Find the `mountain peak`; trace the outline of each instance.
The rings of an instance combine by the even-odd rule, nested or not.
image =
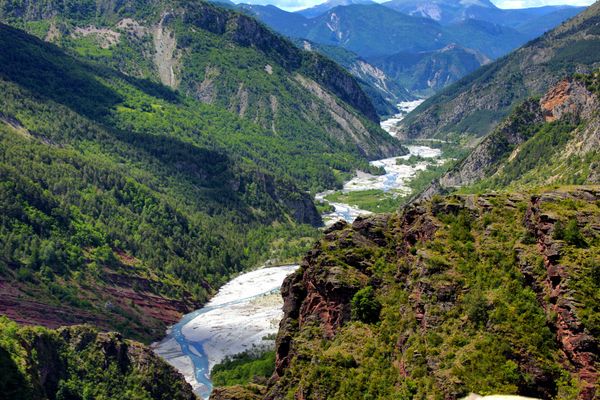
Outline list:
[[[318,5],[302,10],[298,11],[298,13],[306,17],[311,18],[316,17],[323,14],[328,11],[336,7],[342,6],[357,5],[374,4],[374,1],[370,0],[327,0],[327,1]]]

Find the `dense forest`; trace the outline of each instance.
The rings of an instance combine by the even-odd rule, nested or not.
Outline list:
[[[216,107],[195,103],[162,86],[124,76],[110,70],[76,61],[55,47],[3,25],[0,33],[2,92],[0,121],[2,190],[2,273],[8,281],[16,280],[33,289],[25,289],[26,298],[45,298],[47,302],[97,310],[101,314],[117,314],[116,318],[105,317],[105,323],[127,332],[132,324],[148,335],[154,324],[141,326],[143,315],[129,306],[114,304],[115,310],[105,310],[104,303],[115,299],[104,299],[96,291],[114,273],[139,279],[143,289],[171,298],[185,298],[191,303],[201,302],[232,273],[253,266],[269,257],[289,258],[297,255],[293,248],[307,245],[297,238],[314,237],[316,231],[309,224],[318,224],[319,218],[311,201],[284,172],[276,178],[242,152],[226,153],[222,140],[257,143],[254,149],[260,149],[261,140],[269,141],[260,128]],[[283,237],[288,239],[289,248],[279,248],[281,254],[272,254],[272,242]]]

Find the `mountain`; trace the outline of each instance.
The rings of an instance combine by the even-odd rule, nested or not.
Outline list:
[[[165,327],[199,306],[221,284],[223,277],[272,257],[269,243],[289,231],[313,236],[304,224],[319,224],[320,219],[309,195],[281,170],[276,149],[288,140],[269,137],[263,129],[223,109],[188,99],[161,85],[129,77],[108,68],[73,59],[58,48],[6,25],[0,25],[0,83],[3,95],[0,101],[0,175],[4,184],[1,189],[0,312],[21,323],[33,323],[51,327],[88,321],[99,328],[119,330],[128,336],[147,341],[162,335]],[[271,160],[259,155],[271,147]]]
[[[315,145],[320,142],[324,151],[334,141],[346,147],[360,157],[375,158],[400,151],[400,146],[379,128],[377,115],[370,101],[350,75],[330,61],[316,53],[304,52],[252,19],[241,14],[224,10],[203,2],[191,3],[175,3],[173,11],[165,11],[142,20],[135,20],[135,12],[128,13],[128,4],[119,4],[113,12],[120,14],[108,20],[96,17],[95,8],[83,16],[69,14],[58,6],[57,19],[53,24],[39,19],[36,11],[5,7],[4,19],[24,28],[42,25],[45,29],[37,35],[49,39],[74,52],[114,67],[126,74],[142,78],[151,77],[193,98],[229,109],[271,131],[274,135],[283,134],[296,139],[304,133],[311,132]],[[158,2],[166,10],[172,6]]]
[[[597,112],[600,107],[600,71],[589,76],[581,75],[561,81],[540,99],[530,99],[519,106],[488,136],[461,162],[443,176],[421,195],[421,199],[474,184],[481,191],[497,190],[509,188],[513,190],[536,186],[545,186],[557,184],[600,184],[600,118]]]
[[[545,12],[538,14],[532,13],[531,17],[517,24],[510,24],[513,28],[523,33],[528,37],[532,39],[540,36],[546,32],[551,30],[559,25],[563,22],[575,16],[585,9],[581,7],[557,6],[547,10],[547,6],[539,8]]]
[[[468,19],[452,24],[446,27],[452,35],[453,41],[471,49],[481,52],[491,59],[495,59],[502,56],[524,44],[529,38],[522,33],[510,27],[486,21],[474,19]]]
[[[600,282],[596,265],[600,240],[600,186],[588,186],[474,195],[457,195],[414,204],[395,214],[358,218],[353,224],[339,223],[330,228],[305,258],[300,269],[283,283],[284,314],[277,340],[276,370],[264,399],[305,398],[419,398],[429,396],[450,399],[463,398],[471,393],[500,393],[547,399],[568,396],[590,400],[597,394]]]
[[[123,399],[132,397],[153,400],[169,399],[178,400],[196,400],[191,387],[176,370],[156,355],[147,347],[139,343],[123,339],[121,335],[116,333],[100,333],[90,326],[80,326],[51,330],[40,328],[20,327],[4,317],[0,317],[0,391],[4,399],[20,400],[39,399],[75,399],[92,398]]]
[[[270,259],[285,260],[299,255],[314,238],[321,220],[308,191],[338,185],[358,168],[375,172],[366,159],[404,151],[399,144],[377,126],[374,109],[354,79],[332,62],[316,54],[301,51],[254,20],[204,3],[175,7],[130,10],[131,3],[121,3],[116,11],[103,13],[104,26],[97,19],[96,7],[113,6],[95,1],[93,9],[77,7],[61,10],[61,2],[36,10],[36,3],[21,9],[2,3],[5,18],[59,44],[62,48],[0,23],[0,166],[1,184],[0,255],[0,312],[21,323],[55,327],[86,322],[147,342],[162,335],[166,327],[200,306],[231,275]]]
[[[320,4],[313,7],[308,8],[295,12],[298,14],[308,18],[312,18],[317,17],[336,7],[340,6],[344,6],[360,4],[374,4],[374,1],[370,0],[328,0],[325,2]]]
[[[310,23],[309,19],[300,14],[286,11],[279,8],[273,5],[263,5],[245,4],[241,3],[234,7],[239,11],[247,14],[256,18],[277,32],[291,38],[298,38],[303,37],[306,30]]]
[[[430,98],[404,120],[398,128],[400,135],[405,137],[444,138],[455,135],[480,136],[487,134],[518,104],[531,96],[541,96],[553,85],[562,79],[577,72],[589,72],[600,65],[600,5],[596,3],[574,18],[510,54],[480,69]]]
[[[442,49],[431,51],[414,53],[404,52],[388,56],[384,56],[371,59],[372,64],[383,71],[393,82],[397,82],[407,88],[410,92],[425,95],[431,95],[472,72],[484,65],[488,64],[491,60],[479,52],[454,45],[449,45]]]
[[[402,51],[418,51],[433,50],[444,46],[451,41],[450,35],[438,24],[428,19],[411,17],[391,10],[380,5],[374,4],[372,5],[358,5],[335,7],[324,14],[314,19],[303,37],[319,43],[339,46],[354,52],[363,57],[369,57],[396,53]]]
[[[462,22],[471,19],[497,24],[516,29],[528,34],[528,39],[533,39],[567,19],[583,11],[584,7],[552,6],[518,9],[500,9],[488,0],[475,1],[431,0],[393,0],[383,3],[384,6],[409,15],[428,18],[445,25],[449,25]]]
[[[362,86],[376,106],[380,115],[389,115],[397,102],[395,98],[406,97],[400,94],[407,89],[416,88],[416,94],[430,95],[474,70],[476,65],[485,63],[485,58],[495,59],[526,43],[530,39],[557,25],[583,8],[571,7],[547,7],[519,10],[501,10],[487,2],[459,2],[440,1],[435,3],[427,2],[428,6],[445,7],[453,10],[453,17],[438,23],[430,15],[413,12],[411,16],[377,4],[357,4],[333,7],[314,17],[308,18],[298,13],[290,13],[273,6],[239,5],[238,9],[261,20],[275,30],[291,38],[298,44],[307,39],[320,52],[334,59],[362,81]],[[382,71],[387,83],[382,86],[380,77],[373,80],[372,72],[381,75],[362,63],[369,64]],[[361,61],[350,61],[350,56],[335,47],[341,48],[357,55]],[[414,2],[404,1],[404,5],[409,8],[415,6]],[[396,75],[399,79],[387,79]]]
[[[304,40],[296,40],[295,42],[308,51],[315,51],[325,55],[342,66],[356,78],[364,91],[369,96],[375,107],[379,115],[393,115],[399,112],[394,105],[401,102],[414,100],[417,98],[409,92],[405,87],[397,83],[398,80],[387,75],[383,70],[361,58],[356,54],[341,47],[324,45]]]

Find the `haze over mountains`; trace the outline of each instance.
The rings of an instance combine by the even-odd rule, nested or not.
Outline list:
[[[356,54],[363,62],[372,66],[372,75],[378,75],[418,96],[428,96],[492,60],[502,56],[580,12],[582,7],[556,6],[512,10],[500,9],[487,0],[461,2],[445,0],[424,1],[420,0],[396,0],[379,4],[368,1],[328,1],[317,6],[296,12],[288,12],[271,5],[265,6],[245,4],[230,5],[259,19],[275,30],[289,37],[303,39],[325,46],[314,48],[346,66],[348,56],[335,51],[331,47],[339,47]],[[382,86],[367,82],[374,101],[380,113],[385,115],[402,96],[399,90],[381,90]],[[384,107],[376,97],[387,98],[388,105]],[[363,74],[354,74],[360,78],[365,78]]]

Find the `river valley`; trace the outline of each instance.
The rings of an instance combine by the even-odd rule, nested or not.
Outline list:
[[[170,328],[165,338],[159,343],[154,344],[154,350],[182,373],[198,395],[205,399],[209,398],[212,387],[210,372],[213,366],[227,357],[255,348],[271,348],[274,344],[273,337],[276,333],[282,316],[281,308],[283,303],[279,291],[285,277],[297,269],[296,265],[264,268],[242,274],[223,286],[216,295],[205,307],[184,316],[181,321]],[[411,146],[407,146],[409,154],[402,156],[373,161],[372,165],[385,169],[385,174],[376,176],[360,172],[343,186],[342,193],[378,190],[396,195],[405,195],[411,193],[407,183],[420,171],[425,169],[430,165],[442,162],[440,150],[424,146]],[[335,192],[327,191],[316,195],[316,201],[329,202],[336,210],[322,216],[325,224],[329,225],[341,219],[351,222],[358,216],[371,213],[351,204],[330,201],[325,198]],[[398,104],[401,113],[388,120],[382,122],[382,128],[393,135],[391,130],[406,114],[421,103],[418,101]],[[397,159],[407,160],[413,156],[418,158],[417,162],[408,164],[398,163]]]

